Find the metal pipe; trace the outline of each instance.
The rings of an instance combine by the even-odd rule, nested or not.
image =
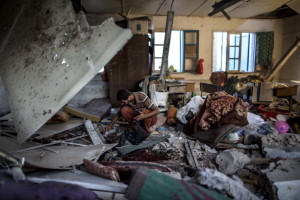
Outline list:
[[[168,68],[168,60],[169,50],[171,35],[173,23],[174,13],[173,11],[168,11],[167,16],[166,25],[165,34],[163,50],[162,60],[160,74],[159,80],[163,80],[165,79],[166,71]]]

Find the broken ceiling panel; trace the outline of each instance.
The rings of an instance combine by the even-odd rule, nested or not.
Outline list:
[[[88,13],[102,13],[110,14],[117,13],[128,16],[133,15],[147,15],[151,16],[156,15],[166,15],[169,10],[175,11],[175,16],[193,16],[208,17],[208,13],[212,12],[214,10],[213,5],[222,1],[222,0],[193,0],[178,1],[154,0],[151,1],[147,0],[109,0],[111,1],[103,0],[81,0],[81,9],[85,10]],[[243,18],[254,17],[261,14],[271,12],[280,7],[286,4],[299,13],[299,0],[248,0],[244,1],[240,1],[224,10],[233,18]],[[224,15],[220,12],[212,17],[224,17]],[[239,0],[223,0],[227,4],[231,2],[236,2]]]
[[[289,1],[287,0],[275,0],[277,1],[271,0],[253,0],[249,1],[242,1],[232,6],[225,10],[231,17],[236,18],[245,18],[254,17],[254,16],[273,11],[287,2]]]
[[[8,92],[13,116],[18,134],[18,141],[23,142],[28,138],[36,131],[62,107],[83,87],[96,75],[99,71],[126,43],[132,36],[131,30],[123,29],[115,25],[112,19],[108,19],[99,26],[90,28],[83,14],[75,15],[71,2],[67,0],[48,0],[44,1],[34,0],[29,1],[24,1],[18,3],[18,9],[9,7],[17,6],[9,1],[4,5],[4,9],[16,11],[13,13],[5,13],[1,15],[1,22],[6,20],[13,21],[12,25],[8,25],[4,27],[5,33],[0,35],[0,63],[1,61],[0,73],[4,84]],[[14,15],[14,20],[10,19]]]
[[[25,162],[32,166],[40,168],[53,169],[62,169],[69,168],[74,165],[78,165],[83,163],[83,159],[93,160],[96,159],[96,160],[105,152],[111,149],[118,144],[103,144],[84,146],[68,146],[62,145],[58,146],[56,145],[48,146],[45,150],[46,145],[40,145],[36,143],[30,142],[26,142],[22,144],[18,144],[16,140],[12,138],[6,137],[0,137],[0,150],[8,153],[16,158],[20,159],[25,158]]]
[[[293,1],[289,1],[287,4],[288,6],[299,14],[300,14],[300,1],[298,0],[291,0]]]

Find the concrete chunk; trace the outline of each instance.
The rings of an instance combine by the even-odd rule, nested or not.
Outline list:
[[[299,171],[300,167],[300,159],[289,159],[285,160],[281,160],[275,163],[270,164],[269,168],[262,170],[263,178],[262,186],[265,187],[264,191],[267,191],[269,195],[269,199],[277,199],[284,200],[288,199],[291,200],[295,199],[299,199],[300,187],[300,175]]]
[[[267,158],[274,158],[278,157],[283,158],[300,158],[300,135],[298,134],[270,134],[263,137],[262,138],[262,146],[263,150],[265,153]]]
[[[9,9],[16,5],[10,1],[3,5],[4,10],[14,10],[15,13],[6,12],[1,15],[1,22],[8,20],[12,23],[7,26],[4,34],[0,34],[0,60],[1,62],[0,73],[4,85],[7,90],[13,116],[18,134],[18,141],[23,142],[28,138],[36,131],[60,109],[96,75],[100,70],[127,42],[132,36],[130,29],[123,29],[115,25],[112,19],[108,19],[99,26],[91,27],[88,24],[83,14],[75,15],[71,1],[63,0],[47,0],[43,1],[35,0],[21,1],[18,9]]]
[[[244,165],[250,163],[250,160],[248,156],[234,149],[229,149],[220,153],[216,158],[216,162],[219,166],[219,170],[223,173],[230,175],[234,174],[236,171],[244,167]]]

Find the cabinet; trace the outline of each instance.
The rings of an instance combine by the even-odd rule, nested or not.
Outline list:
[[[109,97],[113,107],[118,107],[120,105],[116,98],[117,92],[121,89],[132,91],[136,91],[137,85],[144,77],[149,75],[150,71],[149,66],[149,47],[148,45],[149,39],[147,35],[134,35],[128,42],[114,57],[106,66],[109,76]]]

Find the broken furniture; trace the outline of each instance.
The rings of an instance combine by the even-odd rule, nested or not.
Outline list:
[[[111,60],[105,67],[108,71],[109,81],[109,93],[110,101],[113,107],[119,107],[120,105],[116,98],[117,92],[121,89],[125,89],[131,91],[136,91],[137,83],[143,79],[143,77],[148,76],[150,72],[149,65],[149,47],[148,45],[149,39],[148,35],[134,35],[128,42]]]
[[[202,98],[202,92],[211,93],[222,91],[224,91],[231,95],[233,95],[236,91],[236,85],[238,81],[238,77],[237,76],[233,76],[229,78],[228,79],[223,87],[216,84],[215,84],[200,82],[200,86],[201,96]]]
[[[62,109],[66,112],[75,116],[85,119],[89,119],[94,122],[98,122],[100,121],[110,112],[111,108],[111,104],[107,98],[97,98],[93,99],[88,103],[86,105],[74,108],[66,106]]]
[[[180,107],[184,106],[184,98],[186,91],[186,84],[167,84],[166,86],[169,93],[169,104],[172,105],[178,106]]]
[[[297,85],[288,87],[280,88],[274,88],[274,96],[282,98],[287,98],[289,101],[289,109],[291,112],[292,106],[292,96],[298,95],[297,94]]]

